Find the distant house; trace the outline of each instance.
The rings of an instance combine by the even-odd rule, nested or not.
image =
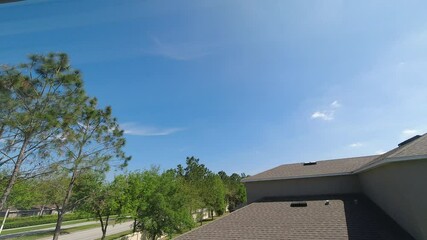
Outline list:
[[[399,144],[397,148],[380,155],[290,164],[286,164],[244,179],[248,197],[248,205],[227,216],[181,236],[177,239],[340,239],[397,239],[427,239],[427,134],[420,136],[416,136]]]
[[[37,216],[47,215],[56,214],[57,212],[55,208],[51,207],[42,206],[38,206],[30,209],[25,209],[27,210],[13,208],[9,209],[8,216],[8,218],[20,217]],[[0,211],[0,217],[4,217],[6,213],[6,211]]]

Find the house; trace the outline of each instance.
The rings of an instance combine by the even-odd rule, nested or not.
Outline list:
[[[36,206],[30,209],[19,209],[13,208],[9,209],[8,214],[8,218],[22,217],[35,216],[50,215],[58,213],[54,207],[38,206]],[[0,217],[4,217],[7,211],[0,211]]]
[[[394,149],[381,155],[338,159],[281,165],[243,180],[248,193],[248,205],[216,221],[182,235],[177,239],[343,239],[427,239],[427,134],[416,136],[401,143]]]

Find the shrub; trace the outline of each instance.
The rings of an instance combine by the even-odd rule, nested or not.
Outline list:
[[[4,229],[8,229],[22,227],[37,225],[43,224],[54,223],[57,221],[57,216],[58,215],[54,214],[52,215],[36,216],[24,217],[8,218],[4,226]],[[88,218],[88,216],[83,214],[79,214],[71,213],[70,214],[66,214],[64,217],[64,221],[66,221],[82,219]]]

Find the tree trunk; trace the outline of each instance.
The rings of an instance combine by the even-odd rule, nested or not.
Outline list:
[[[12,189],[17,179],[18,175],[19,174],[21,165],[25,158],[25,152],[29,141],[29,137],[25,137],[25,138],[21,147],[17,160],[15,164],[14,169],[7,185],[3,193],[3,195],[0,201],[0,210],[3,210],[4,206],[5,206]]]
[[[105,222],[103,221],[102,216],[99,212],[98,217],[99,218],[101,225],[102,235],[101,240],[104,240],[106,236],[107,229],[109,220],[109,213],[107,216]]]
[[[64,206],[62,209],[58,209],[58,214],[57,223],[55,229],[53,238],[54,240],[58,240],[60,234],[61,226],[63,220],[64,214]]]
[[[39,213],[39,216],[43,216],[44,208],[46,206],[42,205]]]
[[[135,233],[136,232],[137,220],[138,219],[134,218],[133,229],[133,233]]]
[[[67,192],[62,205],[62,209],[59,211],[58,212],[58,217],[54,233],[53,238],[53,240],[58,240],[60,234],[62,222],[63,220],[63,215],[65,214],[66,210],[66,208],[71,197],[73,186],[74,188],[74,184],[77,177],[77,168],[75,168],[73,172],[73,174],[67,190]]]

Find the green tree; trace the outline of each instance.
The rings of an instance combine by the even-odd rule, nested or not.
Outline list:
[[[143,185],[142,195],[139,204],[137,215],[137,229],[147,234],[150,239],[156,239],[164,234],[169,235],[177,232],[181,232],[193,226],[194,223],[188,207],[187,197],[182,190],[182,186],[174,174],[169,171],[159,175],[157,168],[150,171],[145,171],[140,175]]]
[[[58,167],[59,168],[69,172],[70,176],[70,180],[64,198],[63,196],[62,207],[58,213],[58,217],[53,239],[58,239],[64,214],[68,210],[73,188],[81,175],[88,171],[103,172],[108,171],[113,160],[118,160],[117,167],[124,167],[131,158],[126,156],[122,149],[125,143],[122,130],[120,130],[116,119],[112,115],[111,108],[99,109],[97,105],[97,100],[93,98],[86,100],[85,104],[80,114],[78,114],[76,123],[68,127],[65,131],[66,140],[63,146],[63,155],[65,158]]]
[[[14,188],[11,192],[8,203],[11,206],[13,206],[19,209],[30,209],[36,205],[40,205],[42,198],[43,193],[39,190],[41,190],[38,186],[39,182],[38,179],[18,179],[15,184]]]
[[[114,181],[110,183],[105,182],[100,174],[94,173],[89,173],[80,178],[75,187],[75,195],[72,197],[78,201],[84,199],[77,207],[79,211],[90,214],[98,219],[101,225],[102,237],[100,238],[105,240],[107,228],[110,222],[110,217],[115,214],[119,214],[122,207],[122,201],[125,186],[121,185],[119,181]]]
[[[27,174],[33,170],[40,172],[45,162],[49,164],[55,158],[56,146],[61,143],[62,135],[62,129],[73,122],[74,114],[79,111],[80,103],[85,97],[79,72],[71,68],[66,54],[56,54],[52,53],[47,55],[30,55],[29,62],[15,66],[3,66],[0,72],[0,101],[1,105],[0,116],[0,167],[10,165],[11,171],[0,200],[0,209],[4,208],[11,193],[12,189],[20,175],[24,164],[28,163],[25,169]]]
[[[226,205],[226,190],[224,185],[219,176],[214,174],[209,174],[204,180],[202,191],[201,190],[206,209],[207,207],[210,212],[210,215],[213,220],[214,210],[218,215],[222,215],[225,211]]]
[[[182,175],[184,180],[183,184],[185,187],[186,192],[191,199],[190,204],[192,213],[196,214],[197,221],[201,224],[203,223],[204,210],[207,208],[206,198],[204,196],[206,187],[206,183],[205,178],[211,173],[207,167],[203,164],[199,163],[199,159],[193,156],[186,158],[186,165],[183,169],[181,165],[178,165],[176,171],[178,176]]]
[[[70,178],[66,173],[62,172],[56,172],[51,174],[50,174],[39,179],[39,183],[37,189],[41,196],[40,204],[42,208],[42,212],[44,207],[54,205],[58,213],[62,207],[62,199],[66,192]]]
[[[226,205],[226,189],[224,184],[221,180],[221,174],[213,174],[205,165],[200,163],[198,158],[192,157],[187,157],[185,169],[180,165],[178,165],[175,171],[177,175],[184,179],[184,184],[186,187],[187,195],[191,197],[191,211],[197,215],[197,220],[202,224],[205,208],[209,211],[210,216],[213,217],[213,211],[220,215],[224,213]]]
[[[229,206],[229,210],[233,210],[238,206],[246,202],[246,189],[244,185],[241,181],[246,175],[244,174],[238,175],[240,174],[234,173],[229,176],[223,171],[221,171],[217,173],[220,177],[226,188],[226,200]]]

